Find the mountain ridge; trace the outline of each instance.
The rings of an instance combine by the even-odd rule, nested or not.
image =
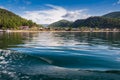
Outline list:
[[[60,26],[63,27],[70,27],[75,28],[82,27],[86,27],[97,28],[95,27],[100,28],[120,28],[120,18],[115,16],[120,16],[120,10],[118,14],[118,12],[114,12],[106,14],[102,16],[96,16],[90,17],[86,19],[79,19],[73,22],[72,22],[70,26]],[[60,21],[50,24],[50,26],[58,27],[58,24],[56,23],[59,23],[59,25],[63,25],[63,21],[62,23],[61,20]],[[69,23],[65,23],[64,21],[64,25],[67,25]],[[70,22],[68,21],[66,20],[66,22]]]
[[[120,11],[115,11],[117,12],[112,12],[104,15],[101,17],[112,18],[120,18]]]
[[[62,20],[58,21],[47,26],[52,27],[64,27],[62,28],[66,27],[70,27],[71,26],[73,22],[66,20]]]

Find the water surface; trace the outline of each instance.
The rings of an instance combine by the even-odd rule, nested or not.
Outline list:
[[[120,34],[119,32],[113,33],[91,33],[71,32],[50,32],[30,33],[2,33],[1,31],[0,36],[0,80],[52,80],[119,80],[120,78]]]

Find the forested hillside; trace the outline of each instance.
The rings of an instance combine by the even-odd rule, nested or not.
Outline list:
[[[24,19],[17,15],[7,10],[3,9],[0,8],[0,28],[3,29],[19,29],[20,26],[26,26],[33,27],[31,26],[36,26],[38,25],[30,20],[28,20]]]
[[[73,23],[73,27],[85,27],[98,28],[120,28],[120,19],[112,18],[96,17],[92,17],[88,18],[84,20],[78,20]]]
[[[67,27],[68,27],[72,26],[72,22],[65,20],[61,20],[59,21],[49,25],[49,27],[64,27],[62,28]]]
[[[116,12],[113,12],[103,15],[103,17],[112,18],[119,18],[120,20],[120,11]]]
[[[77,20],[74,22],[70,23],[70,21],[65,21],[67,20],[61,21],[59,21],[51,24],[48,26],[55,27],[67,27],[78,28],[82,27],[97,28],[120,28],[120,12],[111,12],[113,13],[109,13],[107,14],[102,16],[90,17],[86,19],[81,19]]]

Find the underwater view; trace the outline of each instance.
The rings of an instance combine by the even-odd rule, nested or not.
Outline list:
[[[81,33],[83,32],[38,32],[34,33],[24,32],[16,33],[12,32],[10,33],[0,32],[0,80],[119,80],[120,78],[120,33],[118,32],[92,32],[94,33],[87,32]]]

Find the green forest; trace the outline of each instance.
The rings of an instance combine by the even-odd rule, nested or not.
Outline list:
[[[38,25],[30,20],[25,20],[27,19],[22,18],[19,16],[9,11],[4,9],[0,9],[0,29],[19,29],[20,26],[29,26],[30,28],[34,26],[38,26]]]
[[[75,21],[72,25],[74,27],[82,27],[85,26],[83,27],[97,28],[120,28],[120,19],[115,18],[111,18],[99,17],[92,17],[88,18],[84,20],[79,20]]]

